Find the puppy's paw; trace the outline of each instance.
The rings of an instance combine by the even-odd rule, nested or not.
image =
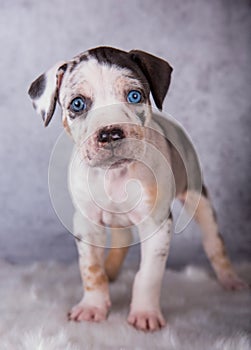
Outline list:
[[[109,308],[105,306],[103,307],[98,307],[94,305],[89,305],[83,302],[80,302],[80,303],[74,306],[68,314],[68,319],[74,321],[79,322],[84,321],[99,322],[104,320],[107,318],[108,310]]]
[[[136,329],[146,331],[155,331],[159,330],[166,325],[166,322],[160,310],[156,311],[155,310],[151,311],[135,311],[131,310],[127,320],[129,324],[130,324],[136,328]]]
[[[250,289],[250,285],[235,274],[228,274],[220,277],[219,276],[219,281],[223,287],[224,289],[229,290],[235,291],[246,290]]]

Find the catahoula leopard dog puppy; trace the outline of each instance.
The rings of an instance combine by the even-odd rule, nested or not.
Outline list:
[[[158,330],[166,324],[160,308],[160,296],[162,279],[169,250],[172,218],[170,212],[170,206],[175,196],[186,203],[186,209],[194,211],[194,217],[202,228],[204,249],[220,282],[228,289],[240,289],[246,287],[245,283],[238,278],[227,256],[223,241],[219,233],[215,215],[204,185],[198,187],[188,186],[188,176],[194,173],[193,157],[189,157],[181,132],[176,132],[176,147],[166,138],[169,132],[175,125],[170,122],[163,122],[160,117],[154,116],[149,96],[150,92],[156,105],[160,111],[169,86],[172,69],[166,61],[142,51],[134,50],[127,52],[108,47],[98,47],[85,52],[67,62],[60,62],[33,82],[29,91],[34,107],[43,118],[47,127],[51,119],[57,102],[61,105],[63,125],[75,142],[78,150],[71,165],[69,185],[75,209],[74,224],[74,232],[79,253],[79,262],[84,291],[83,299],[69,312],[69,319],[77,321],[100,321],[106,319],[111,304],[109,293],[108,279],[115,280],[130,243],[132,226],[137,226],[141,244],[141,264],[134,281],[131,306],[127,322],[141,330]],[[113,247],[105,260],[105,237],[108,227],[110,227]],[[140,182],[140,200],[138,201],[138,186]],[[183,156],[179,148],[179,142],[183,147]]]

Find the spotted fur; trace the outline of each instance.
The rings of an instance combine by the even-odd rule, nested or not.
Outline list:
[[[108,47],[99,47],[85,52],[66,62],[60,62],[33,82],[29,90],[35,109],[42,117],[46,126],[51,122],[57,101],[62,106],[63,126],[77,144],[70,166],[69,187],[76,210],[74,217],[74,233],[79,254],[79,262],[84,291],[83,299],[70,311],[69,319],[77,321],[100,321],[106,318],[111,304],[109,292],[108,277],[112,280],[116,278],[131,242],[130,227],[137,226],[141,243],[141,259],[140,268],[134,280],[131,308],[127,321],[138,329],[151,331],[159,329],[166,324],[159,305],[162,278],[170,247],[172,219],[170,211],[172,201],[176,195],[183,202],[188,212],[194,210],[195,218],[202,228],[204,249],[221,283],[228,289],[239,289],[247,286],[237,276],[230,262],[217,226],[216,218],[205,186],[197,186],[198,179],[192,177],[198,173],[196,166],[198,162],[196,154],[191,152],[191,144],[175,123],[153,115],[150,98],[150,92],[157,107],[160,111],[170,84],[172,68],[168,63],[159,58],[138,50],[127,52]],[[116,142],[102,142],[100,132],[120,129],[122,137]],[[85,101],[87,108],[78,114],[70,108],[72,100],[80,95]],[[141,103],[136,105],[128,103],[127,95],[130,90],[140,90],[142,98]],[[106,241],[106,226],[111,226],[111,251],[106,259],[104,248]],[[132,207],[130,203],[136,203],[140,193],[140,203]],[[189,188],[188,178],[194,180]],[[175,143],[170,143],[170,136]],[[139,189],[137,181],[141,184]]]

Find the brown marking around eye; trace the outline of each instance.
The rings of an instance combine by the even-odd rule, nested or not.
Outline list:
[[[93,103],[93,99],[89,97],[88,96],[88,95],[84,93],[84,89],[78,89],[79,93],[72,93],[70,98],[66,105],[68,110],[69,116],[72,119],[74,119],[81,116],[85,116],[91,108]],[[82,98],[84,101],[86,105],[86,107],[84,110],[77,112],[71,110],[71,104],[74,99],[79,97]]]
[[[148,92],[144,90],[143,86],[142,85],[136,78],[130,77],[128,75],[124,75],[116,79],[115,84],[115,92],[116,96],[119,100],[127,102],[127,95],[129,91],[134,90],[140,91],[142,95],[142,99],[141,103],[144,103],[148,95]]]

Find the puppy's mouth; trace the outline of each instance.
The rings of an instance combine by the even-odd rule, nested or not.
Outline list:
[[[133,155],[130,156],[132,157],[115,156],[114,154],[110,155],[104,154],[101,149],[93,158],[88,158],[87,162],[89,166],[94,167],[99,167],[105,169],[114,169],[124,167],[132,163],[135,159],[133,159]]]
[[[114,160],[116,161],[112,163],[109,167],[111,169],[113,169],[123,167],[127,165],[128,165],[133,162],[133,159],[121,159],[117,160]]]

